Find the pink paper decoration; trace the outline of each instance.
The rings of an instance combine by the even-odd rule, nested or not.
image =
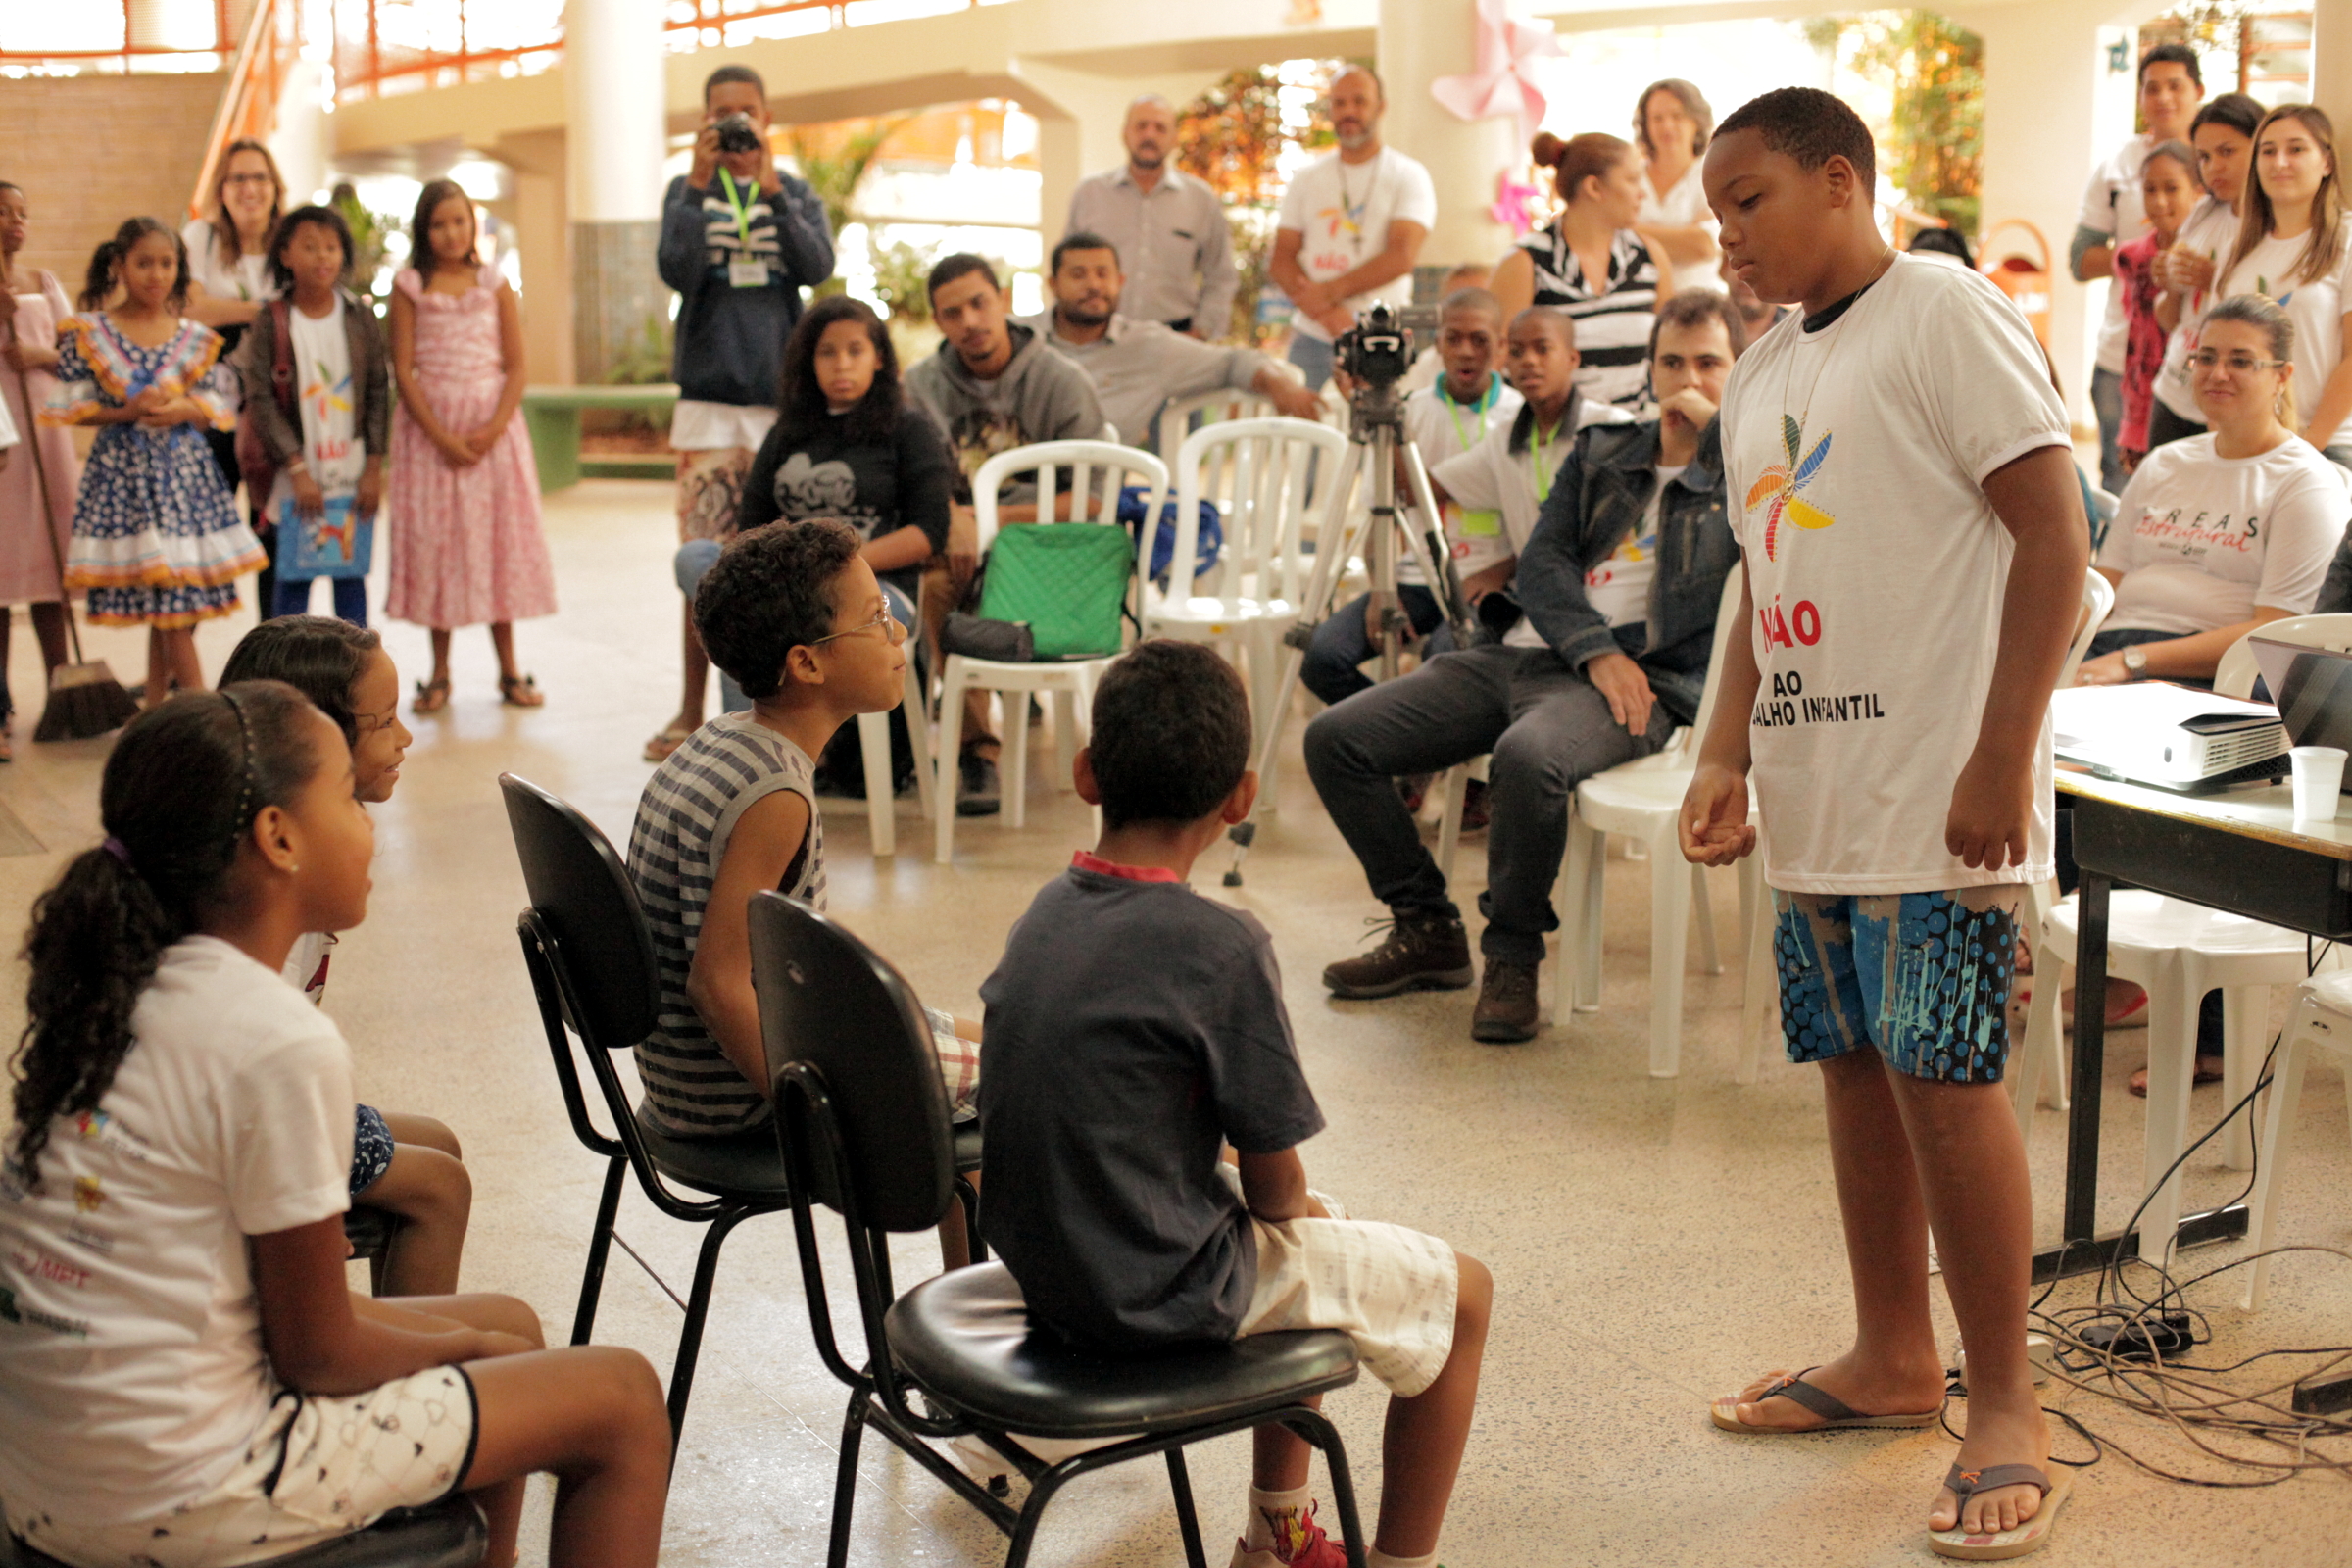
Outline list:
[[[1538,187],[1518,181],[1508,170],[1496,176],[1497,198],[1487,210],[1495,222],[1511,230],[1514,235],[1525,235],[1537,226],[1538,219],[1534,204],[1541,193]]]
[[[1552,31],[1511,20],[1503,0],[1478,0],[1476,22],[1477,65],[1473,74],[1437,78],[1431,85],[1432,95],[1447,110],[1464,121],[1476,121],[1509,113],[1516,120],[1518,137],[1524,141],[1542,122],[1547,101],[1536,78],[1536,62],[1563,54]]]

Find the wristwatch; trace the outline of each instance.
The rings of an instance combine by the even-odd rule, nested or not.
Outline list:
[[[2121,659],[2132,678],[2136,679],[2142,677],[2146,671],[2146,655],[2143,647],[2133,646],[2122,650]]]

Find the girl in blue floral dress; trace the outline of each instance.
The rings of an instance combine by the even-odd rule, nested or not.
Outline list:
[[[192,629],[199,621],[232,613],[239,605],[235,579],[264,564],[261,546],[236,512],[202,431],[234,426],[218,334],[180,316],[190,277],[180,237],[152,218],[132,219],[94,253],[77,315],[60,325],[56,390],[44,422],[100,426],[76,498],[65,588],[87,589],[91,621],[150,628],[147,705],[158,705],[174,688],[203,688]],[[119,287],[123,299],[110,310],[101,307]]]

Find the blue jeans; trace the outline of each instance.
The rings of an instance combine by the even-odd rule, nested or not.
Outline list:
[[[2091,396],[2100,432],[2100,487],[2112,494],[2120,495],[2129,476],[2125,468],[2119,442],[2122,415],[2120,374],[2102,368],[2094,370],[2090,385]]]
[[[332,584],[333,612],[336,617],[361,627],[368,625],[368,608],[365,578],[356,577],[323,578]],[[288,579],[280,574],[273,583],[270,612],[271,617],[309,613],[313,583],[321,580],[317,578]]]
[[[1310,391],[1319,392],[1330,381],[1335,363],[1333,346],[1329,342],[1295,331],[1287,355],[1288,362],[1303,372],[1305,384]]]
[[[680,546],[673,559],[673,572],[679,589],[691,604],[701,581],[722,554],[723,542],[715,539],[694,539]],[[916,609],[904,592],[891,583],[881,582],[881,588],[893,617],[911,630],[916,626]],[[731,712],[748,710],[753,705],[732,677],[720,668],[721,711]]]
[[[1300,667],[1301,684],[1327,705],[1335,705],[1375,684],[1357,668],[1377,652],[1363,624],[1367,594],[1337,610],[1315,629]],[[1451,649],[1451,636],[1433,592],[1422,584],[1399,584],[1398,600],[1417,635],[1434,636],[1424,658]]]

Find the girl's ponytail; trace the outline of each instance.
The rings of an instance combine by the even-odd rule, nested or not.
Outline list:
[[[101,786],[101,814],[108,836],[102,847],[80,854],[35,904],[24,954],[30,969],[25,1025],[16,1055],[15,1137],[10,1162],[23,1185],[39,1187],[38,1161],[57,1117],[95,1109],[133,1042],[131,1014],[167,949],[186,936],[230,893],[229,876],[264,806],[288,807],[318,768],[316,711],[295,689],[275,681],[254,681],[172,698],[126,725],[107,762]]]
[[[111,239],[100,244],[93,252],[84,286],[77,299],[77,307],[84,311],[96,309],[103,305],[115,285],[114,269],[123,250],[117,240]]]

